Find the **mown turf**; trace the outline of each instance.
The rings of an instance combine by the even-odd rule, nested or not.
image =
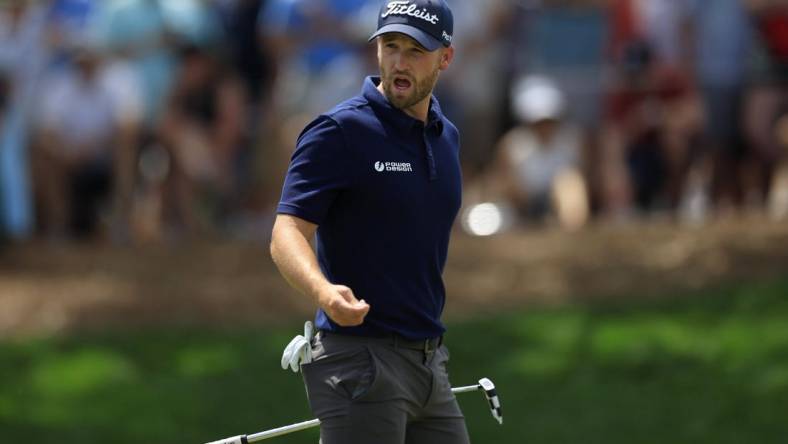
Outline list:
[[[493,421],[480,393],[460,396],[474,443],[786,443],[788,433],[788,279],[721,288],[690,295],[668,295],[661,301],[612,303],[520,312],[451,324],[447,340],[452,352],[451,371],[455,385],[471,384],[483,375],[492,378],[499,388],[506,416],[503,428]],[[0,441],[38,443],[200,443],[240,433],[250,433],[310,418],[300,376],[279,369],[280,350],[300,328],[296,324],[288,331],[266,329],[234,331],[198,330],[119,332],[0,342]],[[279,443],[317,443],[317,433],[309,431],[267,441]]]

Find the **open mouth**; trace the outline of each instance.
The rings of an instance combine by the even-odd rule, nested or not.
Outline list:
[[[412,86],[412,82],[408,78],[400,76],[395,76],[393,83],[394,88],[398,91],[406,91]]]

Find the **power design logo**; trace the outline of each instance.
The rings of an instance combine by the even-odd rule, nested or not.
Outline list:
[[[413,172],[412,167],[410,163],[404,162],[384,162],[378,161],[374,163],[374,169],[378,172],[385,172],[383,171],[392,172]]]

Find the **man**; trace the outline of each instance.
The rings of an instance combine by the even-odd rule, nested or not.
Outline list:
[[[287,174],[272,236],[271,255],[285,278],[301,292],[313,298],[319,307],[316,318],[317,334],[312,345],[312,362],[301,365],[312,411],[321,421],[321,443],[440,444],[469,443],[465,422],[450,387],[446,370],[448,352],[442,342],[444,327],[439,319],[446,299],[442,277],[451,227],[461,202],[461,179],[458,153],[459,133],[443,115],[437,101],[431,94],[440,72],[449,67],[454,53],[452,45],[453,16],[444,0],[399,0],[382,5],[377,30],[369,40],[376,39],[380,76],[365,79],[362,93],[314,120],[301,134]],[[316,255],[308,243],[316,232]]]
[[[0,69],[6,73],[10,87],[7,107],[0,131],[0,226],[10,238],[21,240],[29,238],[33,231],[34,219],[33,188],[30,183],[29,152],[32,144],[29,138],[32,122],[35,116],[33,104],[38,96],[50,55],[47,39],[47,13],[44,5],[29,1],[0,2]]]
[[[133,170],[133,162],[128,153],[131,148],[123,127],[124,122],[112,92],[103,78],[106,59],[92,43],[83,42],[74,48],[70,65],[51,77],[45,85],[48,94],[43,97],[37,123],[36,146],[32,153],[34,186],[40,200],[43,229],[46,235],[54,239],[74,237],[80,239],[100,239],[103,233],[101,219],[113,196],[118,189],[113,182],[116,177]],[[131,196],[117,196],[115,204],[128,200]]]

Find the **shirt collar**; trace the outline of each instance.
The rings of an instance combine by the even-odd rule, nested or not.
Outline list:
[[[365,79],[362,91],[363,96],[370,104],[375,112],[388,123],[392,124],[397,129],[404,132],[412,130],[412,128],[421,121],[410,116],[403,111],[392,106],[388,100],[376,87],[380,82],[380,76],[370,76]],[[440,107],[437,99],[432,95],[430,102],[426,126],[429,129],[434,129],[438,136],[442,134],[444,124]]]

